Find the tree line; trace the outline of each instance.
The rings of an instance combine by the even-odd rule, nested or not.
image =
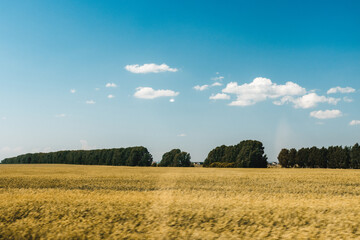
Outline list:
[[[302,148],[298,150],[294,149],[282,149],[278,156],[278,160],[280,165],[285,168],[297,167],[298,168],[339,168],[346,169],[350,168],[355,169],[360,169],[360,147],[357,142],[354,146],[350,147],[335,146],[331,146],[327,148],[324,147],[320,148],[315,147],[307,148]]]
[[[103,165],[126,166],[150,166],[153,160],[152,156],[145,147],[139,146],[140,147],[118,148],[111,149],[91,150],[82,150],[66,151],[62,151],[47,153],[32,153],[26,154],[11,158],[4,159],[1,163],[4,164],[23,164],[40,163],[55,164],[68,164],[91,165]]]
[[[1,164],[68,164],[91,165],[103,165],[126,166],[148,166],[171,167],[193,167],[190,154],[179,149],[173,149],[163,155],[161,160],[158,164],[154,162],[152,156],[145,147],[139,146],[140,147],[119,148],[95,150],[84,150],[62,151],[46,153],[32,153],[20,155],[16,157],[8,158],[2,160]],[[208,155],[203,165],[205,167],[235,167],[240,168],[244,167],[261,168],[267,167],[267,158],[264,152],[264,148],[262,142],[251,140],[247,140],[233,146],[227,146],[223,145],[215,148]]]
[[[260,141],[250,140],[245,140],[236,145],[231,146],[227,146],[223,145],[216,148],[210,151],[207,157],[204,162],[203,167],[225,167],[248,168],[266,168],[268,163],[267,162],[267,157],[264,153],[264,149],[263,145]]]

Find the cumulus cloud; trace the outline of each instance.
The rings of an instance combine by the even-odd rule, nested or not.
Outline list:
[[[70,93],[74,94],[75,92],[76,94],[76,90],[74,89],[70,89]]]
[[[339,110],[327,110],[323,111],[322,110],[318,111],[314,111],[310,113],[310,116],[319,119],[326,119],[337,118],[342,116],[342,112]]]
[[[134,97],[144,99],[154,99],[160,97],[174,97],[180,94],[177,92],[170,90],[162,90],[164,89],[156,90],[152,89],[154,88],[148,87],[138,87],[137,89],[136,87],[136,92],[134,93]]]
[[[170,72],[176,72],[179,70],[175,68],[170,68],[169,66],[164,63],[160,65],[154,64],[155,63],[151,63],[149,64],[140,65],[138,64],[130,65],[126,65],[125,68],[127,71],[138,74],[140,73],[142,74],[151,73]]]
[[[352,126],[359,125],[360,125],[360,120],[353,120],[348,124]]]
[[[172,103],[175,102],[175,99],[172,98],[168,101]]]
[[[88,100],[87,99],[86,104],[95,104],[95,101],[91,100]]]
[[[320,96],[313,92],[298,98],[294,98],[290,96],[286,96],[280,99],[282,100],[278,101],[275,101],[274,104],[277,105],[282,105],[288,102],[289,102],[293,103],[295,108],[301,108],[306,109],[315,107],[320,103],[326,103],[334,105],[335,105],[341,100],[338,98],[329,98],[324,96]]]
[[[337,86],[338,87],[330,88],[327,92],[327,94],[342,93],[354,93],[355,91],[355,89],[350,87],[346,87],[344,88]]]
[[[306,93],[306,89],[293,82],[288,82],[284,85],[280,85],[273,83],[270,79],[258,77],[254,79],[251,83],[247,83],[240,85],[236,82],[232,82],[228,83],[226,87],[221,91],[224,93],[233,94],[237,94],[237,99],[228,105],[235,106],[247,106],[255,104],[258,102],[267,100],[268,99],[275,99],[281,97],[302,95]]]
[[[114,83],[107,83],[105,86],[109,88],[114,88],[118,86]]]
[[[209,98],[209,99],[214,100],[226,100],[230,99],[230,96],[224,93],[219,93],[215,95],[211,95]]]
[[[201,85],[197,85],[193,87],[195,90],[199,91],[203,91],[209,88],[209,85],[205,85],[199,86]]]
[[[115,96],[111,94],[110,93],[107,97],[110,99],[115,98]]]

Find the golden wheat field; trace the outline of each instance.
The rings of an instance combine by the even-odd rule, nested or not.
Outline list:
[[[0,239],[7,239],[195,239],[353,239],[360,238],[360,170],[274,169],[237,169],[126,167],[58,165],[0,165]]]

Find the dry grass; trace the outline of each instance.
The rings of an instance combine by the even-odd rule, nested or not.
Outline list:
[[[117,239],[121,238],[136,239],[236,239],[240,238],[249,239],[353,239],[360,238],[360,170],[277,169],[217,169],[195,168],[151,168],[55,165],[0,165],[0,238],[9,239],[98,239],[102,238]]]

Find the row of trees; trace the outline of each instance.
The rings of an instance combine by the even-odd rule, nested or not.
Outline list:
[[[360,169],[360,147],[357,142],[354,146],[350,147],[335,146],[331,146],[327,148],[323,147],[319,149],[320,148],[315,147],[309,148],[302,148],[298,150],[293,148],[289,150],[287,149],[282,149],[279,154],[278,157],[279,164],[283,167],[287,168],[291,167],[308,168],[341,168],[345,169],[349,168],[356,169]]]
[[[249,168],[267,168],[267,157],[264,153],[264,149],[263,145],[260,141],[250,140],[245,140],[236,145],[232,146],[227,146],[223,145],[211,150],[204,162],[204,167],[226,167]]]
[[[189,167],[193,166],[190,160],[191,160],[191,157],[189,153],[185,152],[183,152],[179,149],[174,149],[166,153],[162,156],[162,159],[158,165],[160,167]]]
[[[128,166],[150,166],[153,160],[152,156],[145,147],[139,146],[141,147],[117,148],[113,149],[91,150],[60,151],[56,152],[46,153],[42,153],[26,154],[11,158],[4,159],[1,163],[6,164],[21,164],[40,163],[63,164],[97,165],[105,165]]]

